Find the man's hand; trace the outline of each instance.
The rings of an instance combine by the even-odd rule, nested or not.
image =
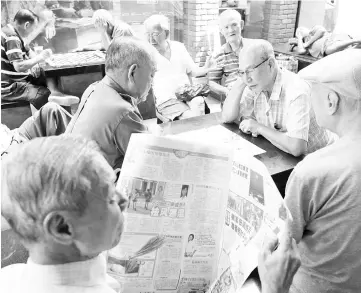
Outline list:
[[[215,60],[215,61],[218,68],[223,68],[225,64],[225,57],[224,53],[221,53],[217,54],[211,57]]]
[[[204,67],[211,70],[215,70],[217,68],[217,64],[215,58],[214,60],[213,56],[209,55],[208,56],[204,65]]]
[[[244,120],[240,123],[239,128],[242,132],[249,134],[251,134],[256,137],[257,137],[259,133],[259,127],[262,125],[255,120],[251,118],[249,118]]]
[[[38,56],[39,60],[40,58],[39,62],[44,61],[52,56],[52,52],[51,49],[45,49],[47,50],[43,50]]]
[[[290,234],[290,224],[286,222],[286,227],[284,233],[282,234],[278,248],[277,247],[278,242],[276,237],[263,245],[263,251],[259,254],[258,265],[258,270],[262,286],[262,293],[287,293],[292,283],[294,276],[301,264],[300,259],[299,252],[295,241]]]

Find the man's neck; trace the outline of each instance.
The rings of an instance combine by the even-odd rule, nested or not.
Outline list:
[[[272,93],[274,87],[278,72],[279,69],[277,67],[274,71],[272,78],[270,82],[265,88],[263,91],[265,93],[267,100],[269,100],[272,94]]]
[[[57,265],[76,262],[85,261],[90,259],[94,257],[84,256],[80,255],[79,251],[74,247],[69,247],[59,246],[53,247],[40,244],[36,244],[28,247],[29,251],[29,257],[34,263],[42,265]]]
[[[361,139],[361,120],[360,113],[356,112],[346,116],[344,117],[348,117],[343,119],[337,125],[335,130],[330,130],[335,132],[340,138],[349,138],[352,140]]]
[[[235,40],[231,42],[229,42],[229,43],[231,47],[234,52],[238,52],[240,49],[242,45],[242,38],[241,36]]]

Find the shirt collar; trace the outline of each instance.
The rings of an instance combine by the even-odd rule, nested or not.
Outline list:
[[[135,98],[128,94],[115,80],[110,77],[106,75],[105,76],[102,81],[104,83],[116,91],[121,95],[123,99],[130,103],[134,106],[135,104]]]
[[[229,42],[228,42],[225,44],[224,53],[228,54],[231,53],[239,54],[237,52],[233,51],[233,50]],[[244,40],[242,36],[241,38],[240,49],[242,49],[244,45]]]
[[[56,265],[40,265],[35,263],[29,258],[26,266],[27,272],[32,278],[34,282],[40,279],[44,283],[54,285],[91,286],[102,285],[107,284],[106,265],[106,260],[104,255],[100,255],[89,260]]]

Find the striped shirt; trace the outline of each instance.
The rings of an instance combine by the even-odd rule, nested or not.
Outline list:
[[[30,75],[30,71],[24,72],[17,72],[14,67],[13,64],[14,61],[21,61],[28,58],[28,54],[29,50],[25,45],[23,40],[14,27],[9,24],[3,27],[1,31],[1,87],[4,88],[8,87],[12,82],[24,80]]]
[[[314,112],[311,108],[310,99],[310,89],[306,82],[302,80],[299,76],[285,69],[279,69],[271,95],[268,102],[265,93],[254,93],[247,86],[244,92],[241,101],[241,116],[246,117],[252,117],[258,122],[270,128],[283,132],[290,137],[304,140],[308,142],[307,149],[307,153],[313,152],[327,145],[333,141],[332,135],[327,130],[322,128],[317,124]]]
[[[216,82],[230,89],[233,84],[237,79],[239,75],[238,76],[239,64],[239,54],[243,51],[245,47],[250,45],[251,39],[242,38],[240,50],[237,52],[233,51],[232,47],[228,42],[224,44],[221,48],[219,52],[216,52],[216,55],[222,55],[223,53],[225,59],[223,67],[209,72],[208,74],[209,80]]]

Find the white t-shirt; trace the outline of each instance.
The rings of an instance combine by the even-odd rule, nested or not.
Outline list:
[[[182,43],[175,41],[168,41],[170,46],[171,52],[171,56],[170,60],[169,60],[160,54],[157,54],[157,71],[155,74],[153,82],[153,88],[154,94],[156,98],[156,104],[159,105],[171,99],[176,98],[175,93],[177,88],[185,84],[189,84],[189,79],[187,73],[194,72],[195,64],[185,47]]]

